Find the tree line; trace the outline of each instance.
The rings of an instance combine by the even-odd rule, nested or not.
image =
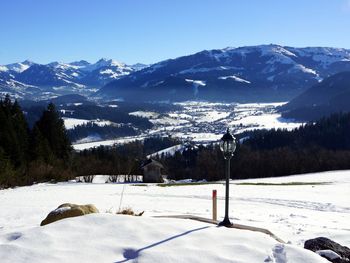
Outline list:
[[[68,135],[71,141],[75,142],[87,137],[91,136],[95,136],[101,140],[113,139],[114,138],[128,136],[134,136],[141,132],[136,130],[130,125],[104,125],[102,126],[92,122],[76,126],[72,129],[68,130]]]
[[[82,176],[98,174],[111,175],[138,175],[142,174],[141,165],[146,159],[146,156],[150,154],[175,145],[181,143],[177,139],[169,137],[157,137],[146,138],[144,141],[136,141],[121,145],[109,146],[101,146],[94,148],[81,151],[74,154],[72,159],[73,169],[76,173],[77,176]]]
[[[83,104],[78,106],[66,106],[65,111],[61,113],[63,117],[75,118],[92,120],[95,119],[101,119],[108,120],[115,123],[121,123],[126,124],[130,123],[136,128],[144,130],[152,128],[153,124],[146,118],[131,115],[123,108],[115,107],[117,108],[111,107],[103,107],[96,105]]]

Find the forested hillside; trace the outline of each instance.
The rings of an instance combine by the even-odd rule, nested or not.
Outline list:
[[[323,116],[328,116],[333,113],[342,112],[350,112],[350,105],[349,101],[350,97],[350,72],[347,71],[336,74],[324,79],[323,81],[313,86],[300,95],[295,98],[281,108],[282,116],[286,118],[291,118],[293,119],[310,121],[319,119]]]

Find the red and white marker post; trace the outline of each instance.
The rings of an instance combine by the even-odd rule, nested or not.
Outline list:
[[[215,222],[217,219],[217,190],[213,190],[212,193],[212,218]]]

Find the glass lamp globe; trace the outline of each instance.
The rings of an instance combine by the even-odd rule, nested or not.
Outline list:
[[[231,158],[233,154],[236,149],[236,141],[234,136],[232,136],[228,128],[226,132],[221,139],[220,144],[220,150],[222,151],[225,158],[225,159],[230,158]]]

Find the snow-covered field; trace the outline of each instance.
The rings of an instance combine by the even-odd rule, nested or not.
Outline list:
[[[294,262],[328,262],[317,255],[301,248],[305,240],[320,236],[324,236],[350,247],[350,171],[329,172],[277,178],[231,181],[230,194],[230,218],[235,223],[266,228],[288,243],[281,244],[265,234],[243,230],[221,228],[205,223],[181,219],[156,218],[152,216],[188,214],[211,218],[211,195],[213,188],[218,191],[218,204],[219,218],[222,219],[224,208],[224,187],[223,183],[211,184],[162,187],[155,185],[110,184],[100,183],[91,184],[79,183],[42,184],[0,191],[0,262],[187,262],[273,262],[277,263]],[[94,203],[101,213],[77,218],[66,219],[43,227],[38,226],[48,213],[64,202],[83,204]],[[137,212],[146,211],[142,217],[114,215],[121,203],[122,208],[129,207]]]
[[[151,118],[156,118],[160,115],[159,114],[155,112],[145,111],[135,111],[137,112],[133,112],[129,113],[129,115],[138,116],[138,117]]]
[[[74,149],[78,151],[82,150],[96,147],[101,146],[109,146],[117,144],[123,144],[131,142],[138,140],[142,140],[146,137],[142,136],[136,136],[134,137],[124,137],[119,139],[115,139],[99,141],[95,141],[79,143],[73,145]]]
[[[89,123],[93,123],[99,126],[111,125],[115,126],[119,124],[117,124],[107,120],[98,120],[100,119],[94,120],[88,120],[84,119],[70,118],[64,117],[63,119],[66,129],[72,129],[77,126],[80,125],[88,124]]]

